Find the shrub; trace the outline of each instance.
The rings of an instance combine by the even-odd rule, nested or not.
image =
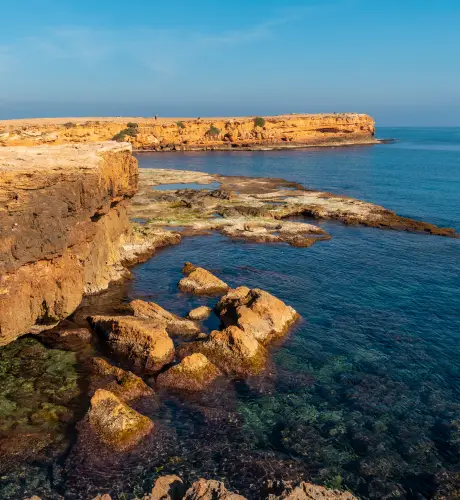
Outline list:
[[[114,140],[118,142],[123,142],[126,138],[127,136],[132,137],[136,137],[138,134],[137,124],[129,123],[129,127],[122,130],[114,136],[113,136],[112,140]]]
[[[123,131],[121,131],[114,136],[113,136],[112,140],[119,142],[123,142],[125,140],[126,136],[124,129]]]
[[[132,128],[137,129],[138,127],[138,123],[133,122],[129,122],[127,125],[128,128]]]
[[[178,128],[180,129],[184,129],[186,128],[184,123],[182,121],[178,121],[177,124]]]
[[[266,122],[264,118],[260,117],[256,117],[254,120],[254,126],[257,127],[264,127]]]
[[[220,131],[213,123],[207,132],[207,135],[211,137],[215,137],[219,136],[219,135],[221,131]]]
[[[127,135],[131,137],[135,137],[138,135],[138,131],[137,128],[129,127],[123,130],[126,136]]]
[[[75,128],[76,126],[76,124],[72,122],[67,122],[63,124],[64,127],[68,129],[71,128]]]

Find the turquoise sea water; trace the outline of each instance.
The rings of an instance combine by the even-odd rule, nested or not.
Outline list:
[[[265,479],[309,480],[350,490],[363,499],[429,499],[444,491],[448,498],[458,498],[453,491],[460,488],[460,240],[345,225],[335,222],[320,222],[333,238],[306,248],[245,243],[217,235],[184,238],[181,244],[158,251],[150,261],[136,267],[131,281],[99,298],[108,302],[138,298],[152,300],[180,315],[201,304],[214,305],[216,300],[179,293],[176,286],[186,259],[209,269],[233,286],[244,285],[266,289],[297,309],[302,318],[285,340],[272,348],[273,363],[267,376],[232,383],[214,392],[187,399],[164,394],[156,405],[137,408],[155,420],[158,434],[139,451],[121,459],[95,452],[83,458],[74,452],[75,433],[58,453],[30,461],[26,467],[0,479],[0,498],[23,498],[34,493],[44,498],[86,499],[107,491],[115,498],[142,496],[160,474],[175,473],[187,480],[203,477],[225,480],[226,485],[256,500]],[[232,175],[279,177],[303,183],[307,187],[345,194],[384,205],[402,215],[460,229],[460,129],[379,129],[379,137],[396,137],[397,143],[365,147],[323,148],[292,151],[259,152],[139,154],[140,167],[185,169]],[[38,360],[46,357],[41,349],[28,345]],[[219,327],[216,316],[205,322],[206,329]],[[49,357],[47,364],[63,366],[63,359]]]

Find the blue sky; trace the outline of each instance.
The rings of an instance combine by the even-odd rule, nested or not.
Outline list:
[[[379,125],[460,125],[460,0],[302,0],[236,0],[225,2],[205,0],[176,0],[172,2],[149,0],[23,0],[19,2],[3,2],[0,11],[0,117],[109,115],[170,116],[262,115],[294,112],[347,111],[367,112],[375,116]]]

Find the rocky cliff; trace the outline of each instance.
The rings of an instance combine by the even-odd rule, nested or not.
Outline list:
[[[119,279],[128,272],[123,266],[122,244],[131,240],[130,226],[126,212],[127,200],[136,193],[138,176],[137,161],[132,157],[130,145],[111,142],[101,144],[4,148],[0,153],[0,346],[7,343],[23,333],[42,329],[69,315],[79,304],[84,293],[94,293],[107,287],[110,282]]]
[[[338,114],[286,115],[260,118],[249,117],[243,118],[164,119],[144,118],[87,118],[41,119],[0,121],[0,145],[4,146],[100,142],[115,138],[130,142],[136,150],[185,150],[208,149],[254,149],[268,147],[300,147],[322,145],[339,145],[367,143],[374,143],[375,124],[373,119],[367,115],[350,113]]]

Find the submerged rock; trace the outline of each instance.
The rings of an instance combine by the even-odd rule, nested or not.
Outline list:
[[[192,310],[187,314],[188,318],[195,321],[199,321],[207,319],[210,315],[212,311],[213,310],[209,307],[205,306],[201,306]]]
[[[118,451],[124,451],[134,447],[146,436],[153,430],[154,424],[149,418],[140,414],[121,401],[116,395],[109,391],[99,388],[91,399],[91,407],[88,413],[88,421],[91,428],[102,442],[109,447]]]
[[[267,292],[259,289],[250,289],[246,287],[239,287],[228,292],[219,302],[216,307],[221,319],[225,326],[235,325],[245,332],[251,335],[257,340],[263,344],[267,344],[276,338],[281,336],[286,333],[290,325],[294,323],[299,317],[298,313],[291,307]]]
[[[57,349],[69,351],[79,351],[91,344],[92,336],[91,331],[86,328],[82,328],[68,320],[63,320],[53,329],[43,331],[38,337],[41,342],[47,346]]]
[[[166,364],[172,360],[174,355],[174,344],[164,328],[159,328],[155,322],[129,316],[91,316],[90,322],[94,329],[102,335],[112,353],[121,358],[128,361],[137,370],[153,373],[159,370]]]
[[[225,488],[224,483],[214,480],[201,479],[192,484],[192,486],[187,491],[184,498],[186,500],[247,500],[243,496],[229,491]]]
[[[202,390],[222,374],[217,367],[212,363],[202,353],[194,353],[182,359],[180,363],[172,367],[165,372],[160,374],[157,378],[157,384],[161,387],[191,391]]]
[[[129,303],[136,317],[149,319],[157,324],[157,326],[164,329],[171,335],[188,336],[195,336],[200,333],[200,329],[192,320],[182,318],[166,310],[157,304],[152,302],[147,302],[140,300],[135,300]]]
[[[180,280],[178,286],[180,290],[200,295],[208,295],[224,293],[228,291],[230,287],[224,282],[205,269],[200,267],[195,266],[189,262],[186,262],[182,271],[185,277]]]
[[[221,331],[213,331],[206,340],[185,344],[179,347],[179,355],[188,355],[191,353],[201,353],[211,360],[219,369],[228,374],[242,377],[259,373],[264,368],[267,357],[267,353],[264,347],[251,335],[234,326],[231,326]]]
[[[91,359],[91,370],[95,380],[92,381],[92,385],[98,386],[110,391],[123,400],[127,402],[138,398],[152,396],[154,392],[143,380],[132,372],[123,370],[110,364],[102,358],[95,357]]]

